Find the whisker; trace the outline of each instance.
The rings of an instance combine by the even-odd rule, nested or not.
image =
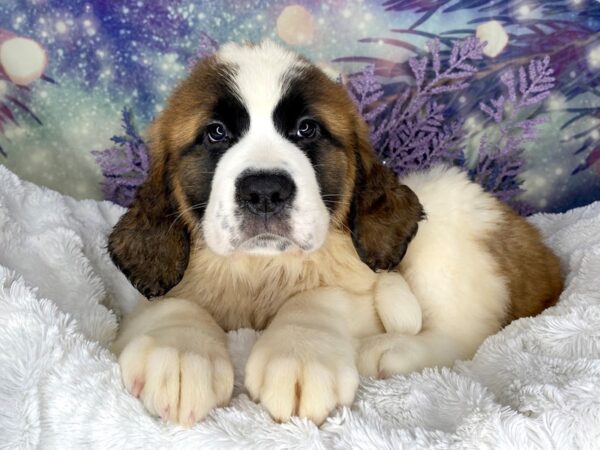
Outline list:
[[[188,211],[202,208],[206,206],[207,206],[208,202],[202,202],[190,206],[190,207],[183,209],[179,214],[179,215],[183,213]],[[169,215],[168,216],[176,215],[175,214],[177,213],[173,213]]]
[[[340,202],[336,201],[327,201],[328,204],[343,205],[350,205],[350,203],[346,202],[338,201]]]
[[[196,174],[213,174],[216,172],[214,171],[204,171],[200,172],[193,172]]]
[[[352,234],[352,230],[345,224],[340,220],[332,216],[331,219],[335,226],[336,225],[345,230],[350,234]]]
[[[182,211],[168,215],[168,217],[177,214],[175,218],[169,227],[168,231],[171,231],[172,228],[175,224],[186,212],[203,208],[207,206],[208,202],[200,202],[182,210]]]

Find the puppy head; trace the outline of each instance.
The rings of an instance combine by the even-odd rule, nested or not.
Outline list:
[[[146,297],[163,295],[181,279],[187,265],[191,240],[223,256],[241,253],[268,255],[290,252],[299,254],[319,250],[331,229],[349,230],[359,254],[373,269],[388,269],[399,261],[420,217],[420,204],[408,189],[399,185],[392,173],[377,161],[368,143],[368,130],[343,87],[332,81],[308,61],[269,42],[258,45],[225,44],[215,56],[202,60],[172,94],[166,107],[150,129],[151,170],[147,181],[140,189],[130,209],[119,221],[109,239],[109,251],[114,261]]]

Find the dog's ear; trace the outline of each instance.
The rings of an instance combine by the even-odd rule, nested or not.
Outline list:
[[[190,247],[190,236],[186,224],[177,215],[178,210],[172,192],[172,185],[169,172],[169,157],[159,129],[161,123],[157,122],[152,125],[150,136],[150,170],[147,179],[139,189],[129,209],[119,220],[109,237],[108,250],[113,262],[126,276],[135,288],[147,298],[157,297],[165,294],[181,280],[188,263]]]
[[[361,260],[373,270],[393,270],[405,255],[409,243],[416,234],[419,222],[424,216],[423,209],[414,191],[399,182],[397,177],[390,169],[379,162],[368,140],[368,129],[361,119],[357,125],[356,145],[357,171],[350,220],[353,241]]]

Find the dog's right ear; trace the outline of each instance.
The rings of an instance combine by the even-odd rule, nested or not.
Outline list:
[[[190,247],[190,234],[184,221],[178,217],[178,210],[172,191],[172,184],[169,171],[169,156],[163,139],[160,132],[160,122],[156,121],[152,126],[150,138],[150,154],[151,162],[148,177],[137,193],[127,212],[123,215],[115,226],[108,240],[108,250],[112,260],[139,292],[149,299],[164,295],[181,280],[188,263]]]

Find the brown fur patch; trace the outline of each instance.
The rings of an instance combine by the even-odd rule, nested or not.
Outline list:
[[[179,179],[179,151],[195,139],[200,122],[207,119],[210,108],[216,97],[218,90],[215,84],[228,69],[216,63],[215,58],[209,58],[199,65],[193,73],[176,88],[164,111],[150,129],[150,148],[151,166],[147,180],[139,190],[128,212],[122,216],[109,237],[108,250],[113,261],[143,295],[149,298],[163,295],[181,280],[188,263],[190,249],[189,216],[181,214],[186,205]]]
[[[148,181],[139,190],[133,204],[126,214],[122,216],[109,237],[108,248],[111,257],[116,266],[126,275],[134,287],[148,298],[163,295],[182,278],[188,262],[190,243],[189,235],[183,222],[176,220],[176,208],[173,202],[164,162],[155,159]]]
[[[351,225],[353,241],[362,260],[374,270],[392,270],[398,266],[418,228],[418,222],[424,218],[423,208],[414,192],[399,182],[397,177],[393,172],[378,161],[368,141],[367,127],[362,120],[357,123],[358,158],[359,172],[353,202],[354,212]]]
[[[160,126],[158,132],[162,138],[168,152],[176,152],[193,142],[197,136],[200,125],[209,119],[211,110],[223,88],[224,81],[231,76],[232,68],[218,62],[214,56],[202,60],[195,66],[190,75],[179,84],[169,97],[167,104],[160,117]]]
[[[500,272],[508,281],[511,301],[506,323],[518,318],[537,315],[546,308],[552,306],[556,303],[563,288],[559,259],[550,249],[543,244],[542,239],[537,229],[519,216],[506,205],[500,204],[505,223],[501,228],[502,232],[490,237],[487,241],[487,245],[499,266]]]

